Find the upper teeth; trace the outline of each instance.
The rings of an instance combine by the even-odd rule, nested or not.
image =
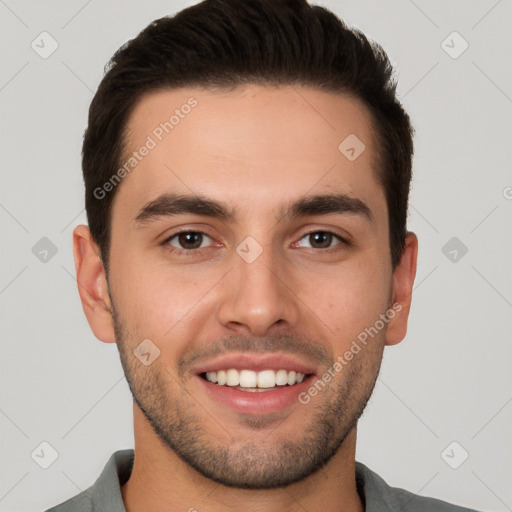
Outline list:
[[[257,372],[252,370],[244,369],[239,371],[236,369],[229,369],[210,372],[206,372],[206,379],[211,382],[221,385],[246,387],[251,388],[270,388],[279,385],[292,385],[303,381],[305,374],[293,371],[289,371],[282,369],[277,371],[271,370],[265,370]]]

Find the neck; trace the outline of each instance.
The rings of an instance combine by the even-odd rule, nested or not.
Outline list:
[[[355,479],[355,461],[356,427],[351,430],[337,452],[324,467],[305,479],[283,488],[264,490],[250,490],[227,487],[204,477],[180,459],[174,452],[164,445],[155,433],[138,407],[134,404],[135,448],[135,456],[133,468],[130,478],[121,488],[122,496],[127,512],[151,512],[190,511],[227,512],[242,510],[248,510],[272,512],[302,512],[306,510],[321,510],[325,512],[364,512],[364,508],[357,491]]]

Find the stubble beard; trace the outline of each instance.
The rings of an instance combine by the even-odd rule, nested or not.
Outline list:
[[[177,372],[163,368],[157,361],[146,367],[135,357],[133,351],[137,343],[133,342],[119,315],[113,309],[113,314],[117,344],[123,368],[134,400],[161,441],[187,464],[209,479],[225,486],[243,489],[270,489],[284,487],[307,478],[327,464],[337,452],[348,435],[355,427],[373,391],[380,369],[382,349],[370,358],[356,356],[342,371],[337,380],[328,384],[318,393],[313,415],[294,440],[279,434],[279,423],[288,421],[270,416],[241,418],[242,429],[252,428],[256,432],[261,432],[264,443],[252,440],[232,441],[241,426],[224,424],[226,435],[221,439],[213,434],[209,425],[216,420],[208,415],[186,391],[186,381],[180,382]],[[313,406],[313,400],[307,405],[299,405],[290,416],[291,421],[300,421],[302,407]],[[382,343],[375,338],[372,343]],[[218,423],[222,422],[220,413]]]

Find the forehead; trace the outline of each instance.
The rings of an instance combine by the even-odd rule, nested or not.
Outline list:
[[[247,209],[271,200],[290,199],[307,192],[336,191],[352,194],[367,201],[372,196],[383,205],[383,192],[375,177],[378,156],[371,116],[366,106],[356,98],[343,94],[326,93],[310,87],[288,86],[278,88],[255,85],[247,85],[230,91],[214,91],[196,87],[152,92],[140,98],[127,122],[126,151],[121,164],[132,161],[117,193],[116,199],[134,205],[150,200],[163,192],[199,193],[237,203],[243,202]],[[138,153],[136,163],[132,152]]]

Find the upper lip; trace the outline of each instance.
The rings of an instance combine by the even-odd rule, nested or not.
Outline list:
[[[305,374],[310,374],[315,373],[314,367],[310,364],[304,362],[295,357],[283,354],[270,353],[258,355],[259,354],[239,353],[233,353],[216,357],[202,364],[199,364],[193,368],[193,373],[198,374],[229,369],[235,369],[239,370],[246,369],[252,370],[256,372],[269,369],[277,370],[282,369],[289,371],[293,371]]]

